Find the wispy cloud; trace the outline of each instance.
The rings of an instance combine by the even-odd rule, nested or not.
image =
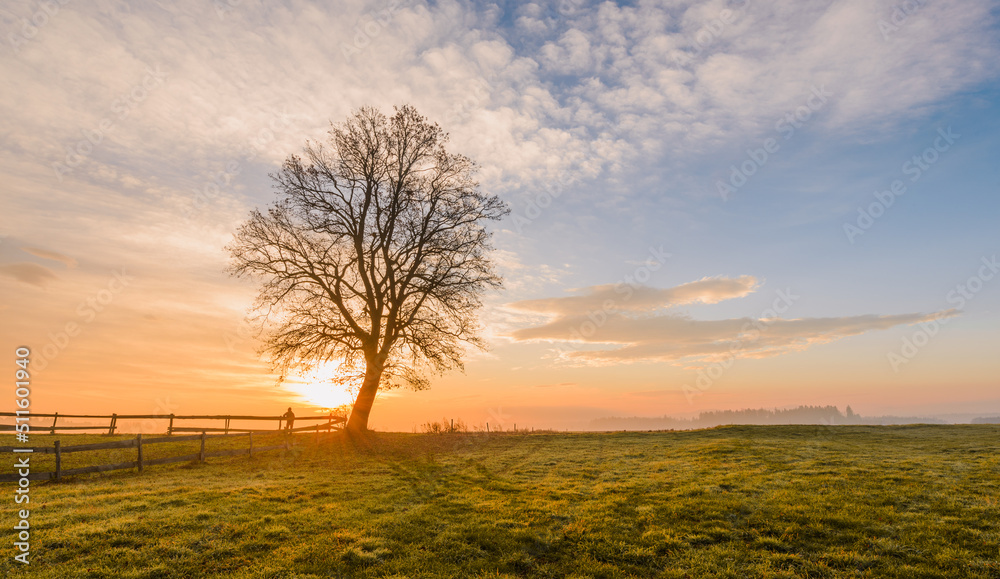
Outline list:
[[[643,286],[633,286],[625,283],[601,285],[575,291],[582,295],[521,301],[510,304],[511,308],[521,311],[571,316],[575,314],[599,310],[648,311],[695,303],[713,304],[725,300],[747,296],[759,286],[758,281],[753,276],[742,276],[737,278],[708,277],[671,288],[660,289]]]
[[[696,320],[689,316],[665,311],[679,305],[694,303],[712,304],[727,299],[746,296],[758,287],[757,280],[749,275],[736,278],[709,278],[665,289],[636,287],[633,299],[614,298],[616,286],[596,286],[585,290],[585,295],[510,303],[511,309],[549,315],[549,320],[541,325],[514,330],[509,336],[516,341],[552,342],[575,342],[590,347],[565,354],[570,358],[589,363],[623,363],[640,361],[707,362],[723,357],[762,358],[806,349],[812,346],[871,331],[938,320],[959,315],[955,309],[925,314],[869,315],[817,318],[761,318],[747,317],[716,320]]]
[[[754,133],[791,106],[813,85],[825,85],[838,95],[837,103],[825,121],[826,127],[853,131],[877,121],[882,127],[902,117],[921,113],[922,107],[955,92],[958,86],[974,83],[995,74],[988,65],[998,46],[990,31],[991,4],[985,1],[966,4],[927,3],[888,39],[879,31],[878,22],[892,13],[892,7],[859,0],[842,0],[825,3],[786,1],[778,2],[682,2],[667,6],[644,3],[624,7],[608,2],[578,12],[569,20],[541,19],[524,34],[546,34],[537,56],[542,75],[575,76],[580,81],[557,89],[557,99],[595,127],[601,123],[647,148],[680,151]]]
[[[77,179],[98,181],[119,190],[130,186],[158,199],[176,196],[180,204],[284,110],[293,111],[294,125],[269,143],[259,160],[273,163],[300,146],[305,137],[321,137],[329,119],[341,119],[354,107],[410,102],[434,120],[448,120],[456,148],[483,162],[483,180],[493,186],[538,185],[571,172],[588,178],[648,158],[707,148],[765,130],[815,86],[824,85],[838,96],[824,122],[827,128],[856,129],[877,120],[882,128],[902,116],[925,113],[928,106],[994,75],[997,40],[990,28],[991,2],[928,3],[888,40],[878,31],[879,6],[862,1],[749,3],[690,63],[676,57],[689,51],[703,29],[732,7],[723,2],[622,6],[580,2],[569,12],[533,4],[519,7],[512,27],[498,26],[497,10],[450,3],[401,3],[376,36],[348,60],[342,53],[384,2],[346,2],[331,13],[299,0],[264,11],[249,3],[233,7],[221,17],[210,4],[189,3],[116,9],[72,4],[15,58],[0,60],[0,73],[20,91],[0,97],[0,145],[47,170],[81,140],[100,138],[99,148],[72,176]],[[151,69],[163,72],[163,83],[150,90],[143,83]],[[114,118],[114,130],[99,130],[107,118]],[[212,35],[203,34],[204,22],[214,22]],[[21,95],[46,95],[26,103]],[[152,183],[152,174],[171,183]]]
[[[69,268],[75,268],[78,264],[77,260],[69,256],[57,252],[35,247],[21,247],[22,250],[34,256],[49,260],[57,261],[64,264]]]
[[[40,288],[44,288],[50,283],[57,280],[59,277],[46,267],[37,264],[26,262],[19,263],[0,265],[0,275],[14,279],[22,283]]]

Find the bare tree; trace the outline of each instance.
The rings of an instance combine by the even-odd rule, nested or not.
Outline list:
[[[500,219],[510,211],[498,197],[483,194],[473,176],[475,165],[468,157],[446,153],[447,134],[406,105],[389,118],[373,108],[361,108],[342,124],[332,126],[327,144],[307,143],[303,157],[291,154],[272,178],[279,197],[265,213],[255,209],[237,231],[229,249],[232,275],[260,280],[261,286],[255,306],[267,335],[262,350],[284,374],[335,359],[364,372],[347,426],[350,432],[366,432],[371,408],[379,389],[407,384],[417,390],[428,387],[427,373],[463,367],[461,358],[466,343],[481,347],[476,314],[484,291],[502,287],[489,256],[492,248],[485,221]]]

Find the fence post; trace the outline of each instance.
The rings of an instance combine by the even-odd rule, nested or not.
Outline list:
[[[327,432],[330,433],[332,432],[332,420],[333,416],[331,411],[328,415]]]
[[[249,432],[249,456],[251,456],[252,458],[253,446],[253,432]]]
[[[206,432],[202,430],[201,437],[200,458],[200,462],[205,463],[205,448]]]
[[[168,428],[168,432],[167,434],[168,436],[172,435],[173,425],[174,419],[174,415],[172,412],[170,415],[170,419]]]
[[[229,434],[230,421],[230,417],[226,417],[225,422],[225,434]]]
[[[115,412],[112,415],[108,433],[109,435],[113,434],[115,429],[117,416]]]
[[[488,434],[490,431],[489,427],[489,423],[487,421],[486,426]]]
[[[315,432],[314,441],[318,443],[320,430],[320,425],[318,422],[315,427]]]
[[[50,434],[54,435],[55,433],[56,425],[58,418],[58,412],[54,413],[54,419],[52,425]]]
[[[57,481],[61,480],[61,454],[60,441],[56,440],[54,443],[55,457],[55,477]]]
[[[138,470],[139,474],[143,472],[143,456],[142,435],[140,432],[137,436],[137,452]]]

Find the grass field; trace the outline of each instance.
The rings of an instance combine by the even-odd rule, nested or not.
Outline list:
[[[32,562],[29,568],[13,562],[12,531],[7,530],[0,570],[3,577],[76,578],[565,577],[803,577],[1000,577],[1000,426],[852,427],[775,426],[722,428],[685,432],[582,434],[379,434],[361,447],[334,435],[315,443],[311,434],[300,436],[292,451],[275,451],[258,456],[210,459],[209,463],[153,467],[140,475],[131,471],[83,476],[59,483],[31,483]],[[6,484],[4,522],[8,530],[13,523],[13,486]],[[65,446],[109,437],[57,435]],[[52,437],[34,435],[32,445],[50,444]]]

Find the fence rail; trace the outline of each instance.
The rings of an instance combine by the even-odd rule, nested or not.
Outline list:
[[[118,420],[168,420],[166,431],[168,436],[176,432],[222,432],[226,434],[232,433],[263,432],[281,430],[286,423],[286,418],[282,416],[218,415],[150,415],[128,414],[96,415],[45,413],[30,413],[29,418],[53,418],[51,426],[34,426],[30,429],[35,432],[47,431],[51,434],[61,431],[107,430],[107,435],[116,434]],[[342,416],[336,416],[331,413],[326,416],[308,416],[296,417],[293,421],[311,421],[320,420],[328,422],[324,425],[329,430],[342,427],[347,419]],[[187,427],[174,426],[174,420],[224,420],[224,426],[217,428]],[[238,428],[230,425],[234,421],[277,421],[277,429],[262,429]],[[70,419],[109,419],[108,426],[96,425],[80,425],[62,426],[58,424],[59,418]],[[19,417],[18,412],[0,412],[0,417]],[[0,425],[0,431],[13,431],[16,425]],[[290,429],[293,431],[314,430],[318,425]]]
[[[280,449],[288,449],[291,443],[286,439],[283,444],[253,447],[253,432],[235,434],[209,435],[203,431],[200,435],[174,436],[144,439],[140,433],[133,439],[61,447],[60,441],[54,441],[53,447],[0,447],[0,453],[30,453],[55,454],[55,472],[31,472],[23,476],[18,473],[8,474],[0,474],[0,482],[16,482],[22,479],[35,480],[60,480],[65,476],[136,468],[143,473],[144,467],[197,460],[201,462],[213,457],[245,455],[252,457],[254,453]],[[62,469],[62,454],[112,449],[137,448],[137,460],[110,464],[88,466],[70,469]],[[152,459],[144,459],[143,448],[151,444],[169,443],[199,440],[201,444],[199,452],[190,454]],[[249,440],[248,448],[206,451],[206,441],[211,439],[237,437],[246,435]],[[294,430],[314,430],[318,436],[321,424]]]

